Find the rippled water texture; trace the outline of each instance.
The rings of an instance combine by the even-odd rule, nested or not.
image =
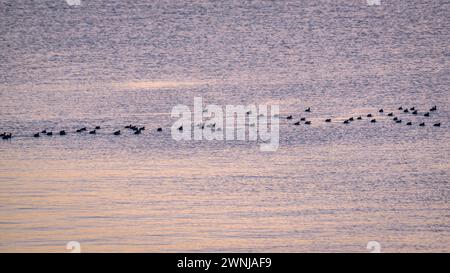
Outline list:
[[[445,0],[381,1],[381,6],[368,6],[365,0],[257,1],[203,1],[199,0],[135,1],[81,1],[81,6],[69,6],[64,0],[18,1],[0,0],[0,131],[12,132],[13,139],[0,141],[0,252],[66,252],[67,241],[79,241],[83,252],[184,251],[367,252],[368,241],[379,241],[382,252],[450,252],[450,110],[449,106],[450,62],[450,2]],[[175,120],[170,117],[172,107],[181,103],[192,107],[194,97],[202,97],[205,104],[278,104],[282,117],[293,114],[294,120],[281,119],[279,149],[275,152],[261,152],[257,143],[241,141],[173,141],[169,129]],[[67,135],[33,138],[33,133],[43,130],[67,130]],[[135,135],[122,127],[130,123],[147,126],[142,135]],[[95,135],[73,133],[77,128],[102,126]],[[418,116],[397,111],[398,106],[418,108]],[[312,121],[312,125],[292,125],[302,116]],[[392,111],[404,122],[398,125],[386,114]],[[342,120],[360,115],[364,118],[345,125]],[[422,115],[434,104],[438,109],[427,118]],[[378,122],[369,123],[367,113],[372,113]],[[115,137],[112,132],[119,129],[124,133]],[[305,107],[311,107],[312,113],[304,113]],[[431,125],[441,121],[441,128]]]

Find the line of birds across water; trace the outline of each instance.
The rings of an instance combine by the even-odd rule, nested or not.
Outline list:
[[[138,126],[129,124],[123,128],[132,131],[135,135],[139,135],[146,129],[145,126]],[[88,134],[93,135],[97,134],[97,131],[103,129],[99,126],[95,126],[93,129],[89,130],[85,127],[76,130],[75,133],[79,133],[88,132]],[[401,113],[409,113],[413,115],[419,115],[419,111],[415,107],[405,108],[401,106],[397,110],[401,111]],[[38,138],[43,135],[48,136],[52,136],[54,135],[53,131],[49,131],[46,129],[33,134],[33,138]],[[311,125],[312,121],[308,120],[304,117],[303,117],[293,123],[293,125],[297,126],[302,124]],[[197,124],[197,126],[202,129],[208,127],[214,130],[221,130],[221,128],[216,128],[216,123],[205,125],[205,123]],[[394,112],[390,112],[385,115],[392,118],[395,123],[403,123],[402,119],[394,115]],[[357,117],[351,117],[345,120],[341,123],[348,124],[356,120],[363,120],[362,115]],[[437,111],[437,106],[435,105],[426,112],[421,114],[425,117],[430,117],[432,112]],[[3,140],[13,139],[12,133],[8,132],[3,132],[0,136]],[[377,121],[372,113],[370,113],[365,116],[369,118],[371,123],[376,123]],[[67,135],[67,130],[62,130],[55,133],[61,136]],[[117,130],[112,132],[113,135],[118,136],[122,134],[122,130]],[[289,121],[294,120],[293,115],[289,115],[284,118]],[[433,127],[440,127],[442,123],[433,123]],[[332,122],[332,118],[328,118],[323,121],[327,123]],[[304,110],[304,112],[311,113],[311,108],[309,107]],[[385,113],[385,109],[380,109],[377,111],[381,114]],[[418,126],[422,127],[426,126],[425,122],[421,122]],[[160,126],[155,130],[158,132],[162,132],[163,130]],[[410,121],[404,123],[409,126],[414,124]],[[183,126],[181,126],[177,129],[182,132]],[[251,114],[251,111],[246,112],[247,116]],[[250,124],[250,126],[254,126],[254,124]],[[258,116],[263,116],[262,114]]]
[[[403,113],[410,113],[415,116],[419,115],[419,111],[415,107],[407,108],[401,106],[397,109]],[[391,117],[394,122],[399,123],[403,122],[401,118],[395,116],[394,112],[390,112],[385,115]],[[311,125],[313,123],[307,120],[304,116],[297,121],[292,124],[296,125],[300,125],[302,122],[307,125]],[[345,119],[342,123],[346,124],[350,124],[353,120],[361,120],[363,119],[362,115],[357,117],[352,117]],[[437,105],[431,107],[429,111],[422,113],[424,117],[430,117],[432,112],[437,111]],[[371,123],[376,123],[377,121],[373,114],[371,112],[365,116],[369,118]],[[438,122],[433,124],[434,127],[440,127],[442,123]],[[381,114],[387,112],[382,108],[377,111]],[[332,118],[328,118],[323,121],[328,123],[332,122]],[[292,115],[286,117],[287,120],[292,120],[294,119]],[[425,122],[422,122],[418,125],[422,127],[426,126]],[[406,125],[410,126],[414,124],[409,120]],[[307,108],[304,112],[311,112],[311,108]]]

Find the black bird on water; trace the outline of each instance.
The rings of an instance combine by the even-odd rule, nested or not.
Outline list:
[[[412,126],[412,122],[407,122],[406,125],[410,126],[411,124]]]
[[[425,126],[425,123],[423,122],[418,125],[420,126]]]
[[[93,130],[88,133],[90,134],[96,134],[96,130]]]
[[[413,115],[417,115],[418,113],[417,109],[416,111],[415,109],[412,113]]]
[[[307,119],[303,117],[299,120],[301,121],[305,121]]]
[[[372,114],[368,114],[367,117],[372,117]]]
[[[389,116],[393,116],[394,115],[391,111],[388,115]]]
[[[121,131],[119,130],[117,131],[116,131],[112,134],[116,135],[116,136],[121,134]]]
[[[100,126],[96,126],[95,129],[96,130],[98,130],[102,128]]]
[[[300,126],[300,121],[296,122],[293,124],[298,126],[299,124]]]
[[[437,110],[437,106],[436,105],[434,106],[429,110],[432,111],[436,111]]]
[[[2,135],[2,139],[5,140],[11,139],[12,138],[12,134],[10,133],[3,133]]]
[[[309,106],[306,110],[305,108],[305,112],[311,112],[311,110]]]
[[[375,123],[376,121],[376,119],[372,119],[371,122],[371,123]]]
[[[363,118],[360,116],[359,115],[357,119],[360,120]]]
[[[311,121],[306,121],[305,123],[306,125],[310,125],[311,123]]]
[[[352,117],[347,120],[351,121],[354,121],[354,118]]]
[[[158,130],[156,131],[161,132],[162,130],[162,128],[160,127],[156,129]]]
[[[415,107],[411,107],[410,109],[411,111],[415,111]]]
[[[40,134],[39,133],[36,133],[32,136],[36,138],[40,137]]]
[[[394,117],[393,120],[396,121],[399,119],[396,117]]]
[[[47,132],[46,135],[48,136],[52,136],[54,134],[51,132]]]
[[[396,123],[402,123],[402,120],[398,119],[397,121],[396,119]]]
[[[59,132],[59,135],[63,136],[66,135],[66,132],[63,130]]]
[[[426,117],[430,117],[430,113],[428,112],[423,115]]]
[[[383,113],[384,111],[385,110],[381,109],[380,108],[379,113]]]
[[[403,110],[403,107],[399,107],[398,110]]]
[[[40,132],[43,134],[46,134],[47,132],[48,131],[44,130]]]
[[[410,111],[407,109],[406,109],[402,112],[407,113]]]
[[[183,131],[183,126],[180,126],[178,129],[179,131]]]
[[[331,119],[326,119],[325,122],[331,122]]]
[[[140,134],[141,134],[142,131],[141,130],[137,130],[133,133],[137,135]]]
[[[285,119],[291,120],[293,118],[291,114],[290,116],[289,116]]]
[[[432,126],[439,127],[440,127],[441,123],[436,123]]]
[[[342,123],[346,124],[349,124],[349,120],[346,120]]]

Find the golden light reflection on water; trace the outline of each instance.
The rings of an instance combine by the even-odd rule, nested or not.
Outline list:
[[[125,89],[129,90],[138,89],[165,89],[184,88],[197,87],[202,85],[211,84],[211,82],[205,81],[197,81],[192,81],[134,81],[119,83],[113,83],[113,87],[120,89]]]
[[[385,161],[369,162],[367,153],[376,156],[394,153],[403,148],[389,143],[379,147],[344,145],[281,148],[279,153],[268,156],[229,148],[227,152],[218,151],[214,154],[179,155],[175,158],[169,154],[129,154],[126,162],[119,160],[120,154],[98,155],[87,160],[69,158],[43,161],[13,160],[15,151],[10,150],[0,166],[16,166],[16,172],[2,172],[0,190],[2,240],[1,251],[45,251],[66,252],[65,243],[73,240],[80,241],[83,252],[178,251],[307,251],[366,251],[365,244],[370,240],[380,240],[386,251],[410,250],[421,245],[433,245],[435,250],[447,250],[449,239],[443,237],[445,232],[438,233],[438,238],[425,234],[414,226],[425,228],[446,224],[441,212],[447,205],[442,201],[435,201],[424,210],[417,207],[423,194],[427,195],[434,190],[420,185],[404,187],[408,181],[395,184],[378,181],[377,177],[397,177],[396,173],[406,171],[408,165],[392,166],[396,170],[385,173]],[[427,159],[416,154],[408,159],[412,161]],[[434,165],[428,172],[442,171],[442,166]],[[79,155],[72,158],[85,158],[84,154],[96,151],[79,151]],[[230,152],[236,160],[232,161],[225,159]],[[62,152],[48,150],[49,157]],[[364,172],[366,182],[359,179]],[[322,166],[330,166],[328,170]]]

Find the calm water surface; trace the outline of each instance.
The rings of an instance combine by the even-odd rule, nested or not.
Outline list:
[[[0,0],[0,131],[11,131],[15,138],[0,143],[0,252],[66,252],[66,242],[79,241],[83,252],[184,251],[366,252],[367,241],[379,241],[384,252],[450,252],[450,27],[450,2],[445,0],[382,1],[382,6],[368,6],[365,0],[307,1],[131,1],[82,1],[82,6],[68,6],[64,0],[20,1]],[[280,148],[275,152],[261,152],[257,143],[240,141],[227,142],[215,141],[177,142],[172,140],[169,128],[175,120],[170,117],[172,107],[180,103],[192,106],[195,96],[203,98],[205,104],[278,104],[282,115],[306,116],[313,124],[297,126],[283,119],[280,128]],[[139,137],[127,131],[117,137],[110,133],[130,123],[144,125],[148,129]],[[379,107],[413,123],[413,127],[395,123],[388,117],[377,113]],[[345,118],[373,113],[378,122],[372,125],[366,118],[348,125],[341,124]],[[68,132],[67,136],[33,138],[32,134],[43,129]],[[102,126],[97,135],[73,134],[76,128]],[[399,106],[419,108],[419,115],[403,114],[396,110]],[[422,114],[435,104],[439,110],[426,119]],[[302,112],[307,106],[313,108],[310,114]],[[333,118],[333,123],[325,123],[324,118]],[[441,121],[441,128],[430,126]],[[426,127],[417,126],[424,120]],[[154,131],[161,126],[163,133]]]

